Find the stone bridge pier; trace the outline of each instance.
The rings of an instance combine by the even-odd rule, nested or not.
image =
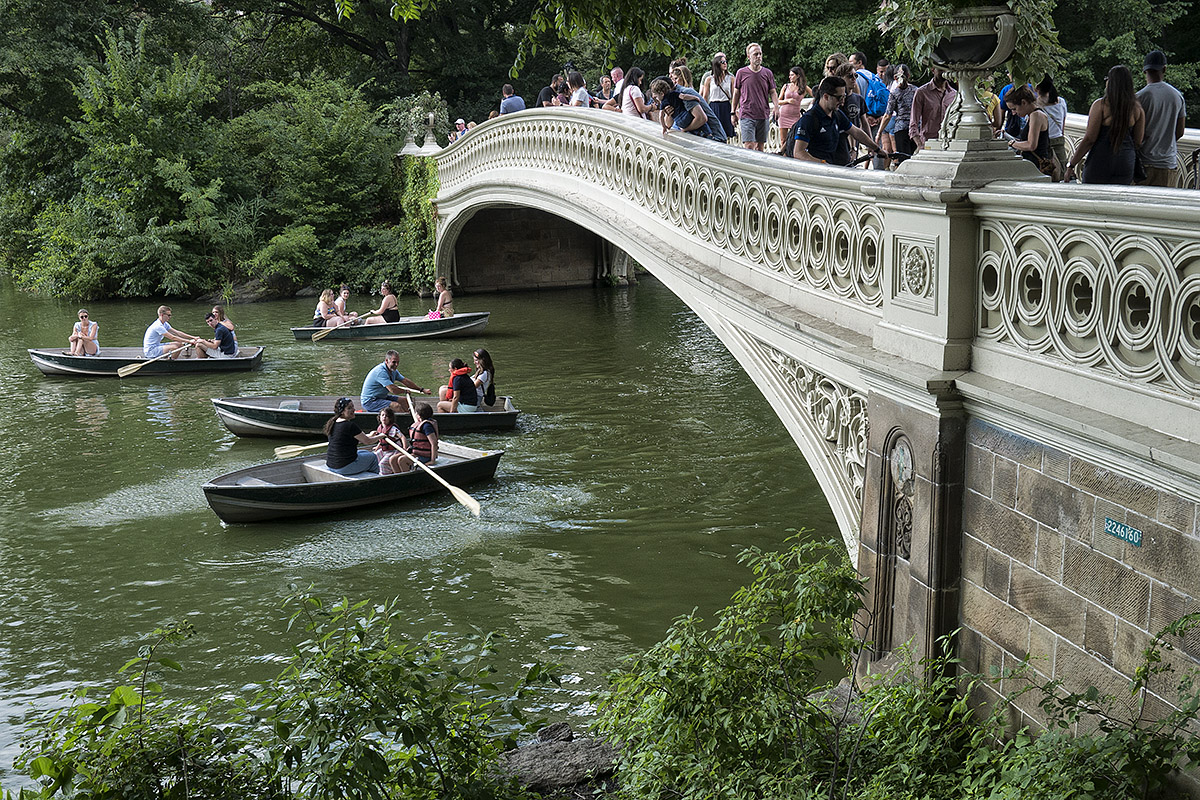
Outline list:
[[[805,164],[660,131],[648,122],[581,109],[532,110],[492,120],[438,155],[438,268],[454,266],[454,249],[492,209],[532,209],[596,232],[662,280],[708,324],[761,388],[816,475],[837,519],[849,556],[869,582],[869,634],[876,660],[909,641],[917,656],[934,654],[938,637],[960,629],[956,645],[967,669],[1012,668],[1028,657],[1037,676],[1060,679],[1067,688],[1123,692],[1145,646],[1163,625],[1200,606],[1200,447],[1200,203],[1187,190],[1053,185],[1002,146],[980,138],[936,143],[893,174]],[[1200,664],[1200,634],[1165,656],[1182,669]],[[1171,686],[1155,686],[1151,706],[1173,702]],[[1038,709],[1025,706],[1023,722],[1038,725]],[[459,281],[473,280],[459,257]]]

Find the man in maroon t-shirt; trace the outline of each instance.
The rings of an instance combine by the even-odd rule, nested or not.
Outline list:
[[[778,115],[775,79],[772,72],[762,65],[762,47],[757,43],[750,43],[746,49],[749,65],[738,70],[735,76],[731,101],[733,111],[732,117],[739,130],[739,134],[745,148],[762,151],[767,140],[771,118]]]

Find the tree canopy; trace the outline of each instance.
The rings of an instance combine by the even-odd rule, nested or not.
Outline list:
[[[761,41],[766,64],[781,78],[796,64],[815,79],[828,52],[863,50],[870,58],[894,56],[895,41],[877,28],[875,0],[490,0],[17,0],[0,0],[0,267],[27,289],[69,297],[192,295],[254,278],[294,285],[349,282],[364,289],[384,273],[400,286],[428,281],[428,250],[398,229],[413,224],[406,210],[424,207],[393,160],[405,136],[398,109],[425,91],[455,117],[482,121],[497,105],[502,84],[511,82],[528,103],[569,62],[582,70],[590,86],[614,65],[661,74],[672,56],[687,55],[698,80],[715,50],[728,52],[731,68],[742,65],[747,42]],[[1084,0],[1059,0],[1052,19],[1070,55],[1057,80],[1072,109],[1082,112],[1103,87],[1103,75],[1114,62],[1138,67],[1145,51],[1161,47],[1171,60],[1167,79],[1187,92],[1194,115],[1200,107],[1200,45],[1189,33],[1200,19],[1194,0],[1116,0],[1097,6]],[[433,191],[428,175],[413,173],[414,185]]]

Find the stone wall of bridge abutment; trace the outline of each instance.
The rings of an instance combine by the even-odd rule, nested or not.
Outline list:
[[[1192,192],[1052,185],[1021,160],[981,140],[923,153],[891,175],[813,166],[676,135],[664,139],[656,126],[611,114],[562,109],[527,112],[490,122],[439,155],[439,264],[478,209],[502,205],[538,208],[599,231],[670,286],[719,336],[771,402],[819,480],[858,568],[868,579],[877,656],[911,639],[918,654],[933,653],[936,637],[961,626],[964,656],[976,667],[1037,655],[1047,676],[1107,685],[1131,673],[1130,657],[1161,622],[1200,603],[1200,539],[1195,516],[1200,494],[1200,224],[1200,203]],[[1200,652],[1191,641],[1175,655],[1193,665]]]

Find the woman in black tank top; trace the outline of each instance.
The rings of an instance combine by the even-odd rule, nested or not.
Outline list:
[[[1049,120],[1044,111],[1037,107],[1035,95],[1026,84],[1012,88],[1006,95],[1005,103],[1014,114],[1026,121],[1020,137],[1011,142],[1010,146],[1046,174],[1057,180],[1061,177],[1061,171],[1051,151],[1049,132]]]

